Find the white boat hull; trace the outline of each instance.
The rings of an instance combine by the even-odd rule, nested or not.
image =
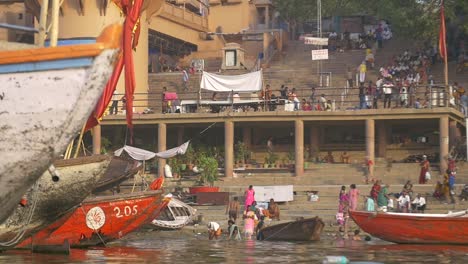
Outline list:
[[[111,73],[112,73],[116,50],[104,50],[101,54],[94,58],[90,65],[78,68],[0,74],[0,93],[3,97],[0,103],[0,163],[0,224],[12,213],[22,196],[43,173],[56,157],[63,153],[71,140],[82,128],[101,95]]]
[[[179,200],[172,197],[167,206],[161,213],[157,218],[152,221],[153,225],[159,228],[166,229],[179,229],[185,226],[190,223],[196,214],[196,210],[190,206]]]

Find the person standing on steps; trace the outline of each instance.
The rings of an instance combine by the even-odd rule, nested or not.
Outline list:
[[[245,196],[245,210],[248,211],[249,207],[252,205],[255,200],[255,192],[252,185],[249,185],[248,189],[246,190],[244,194]]]
[[[427,176],[428,172],[430,176],[429,167],[430,169],[430,164],[428,160],[426,155],[423,155],[423,159],[420,163],[420,168],[421,166],[419,180],[419,184],[424,184],[426,183],[428,178],[431,178]]]
[[[349,199],[349,209],[352,210],[356,210],[357,208],[359,195],[360,193],[358,189],[357,189],[355,184],[351,184],[350,186],[349,195],[348,193]]]

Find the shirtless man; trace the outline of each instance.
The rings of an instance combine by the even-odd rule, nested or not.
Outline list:
[[[228,214],[229,218],[229,220],[233,220],[235,223],[238,217],[238,214],[240,206],[240,204],[238,200],[238,197],[234,197],[232,201],[230,201],[226,209],[226,214]]]

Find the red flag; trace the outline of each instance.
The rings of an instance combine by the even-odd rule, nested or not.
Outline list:
[[[139,21],[144,0],[113,0],[121,9],[125,17],[123,33],[123,44],[122,53],[111,77],[111,78],[106,86],[105,90],[92,115],[87,122],[86,129],[89,129],[98,124],[100,119],[106,110],[108,105],[109,104],[123,68],[125,65],[125,87],[126,109],[126,118],[130,133],[130,144],[133,144],[133,125],[132,121],[133,115],[133,99],[135,87],[135,79],[133,57],[133,49],[137,46],[139,35]]]
[[[445,24],[444,5],[444,1],[441,2],[440,13],[440,21],[439,40],[439,53],[441,57],[441,58],[445,58],[447,54],[446,41],[446,28]]]

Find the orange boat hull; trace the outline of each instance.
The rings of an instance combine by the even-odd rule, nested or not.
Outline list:
[[[17,246],[19,248],[30,248],[34,245],[60,245],[67,241],[73,247],[83,247],[97,245],[121,238],[127,234],[152,221],[165,207],[169,201],[162,198],[162,191],[150,191],[134,194],[93,198],[84,201],[81,206],[76,208],[72,213],[58,220],[27,239]]]
[[[432,217],[419,215],[414,216],[410,214],[404,215],[394,215],[382,213],[355,211],[350,211],[350,216],[360,228],[371,235],[387,241],[396,243],[415,244],[468,244],[468,217]]]

